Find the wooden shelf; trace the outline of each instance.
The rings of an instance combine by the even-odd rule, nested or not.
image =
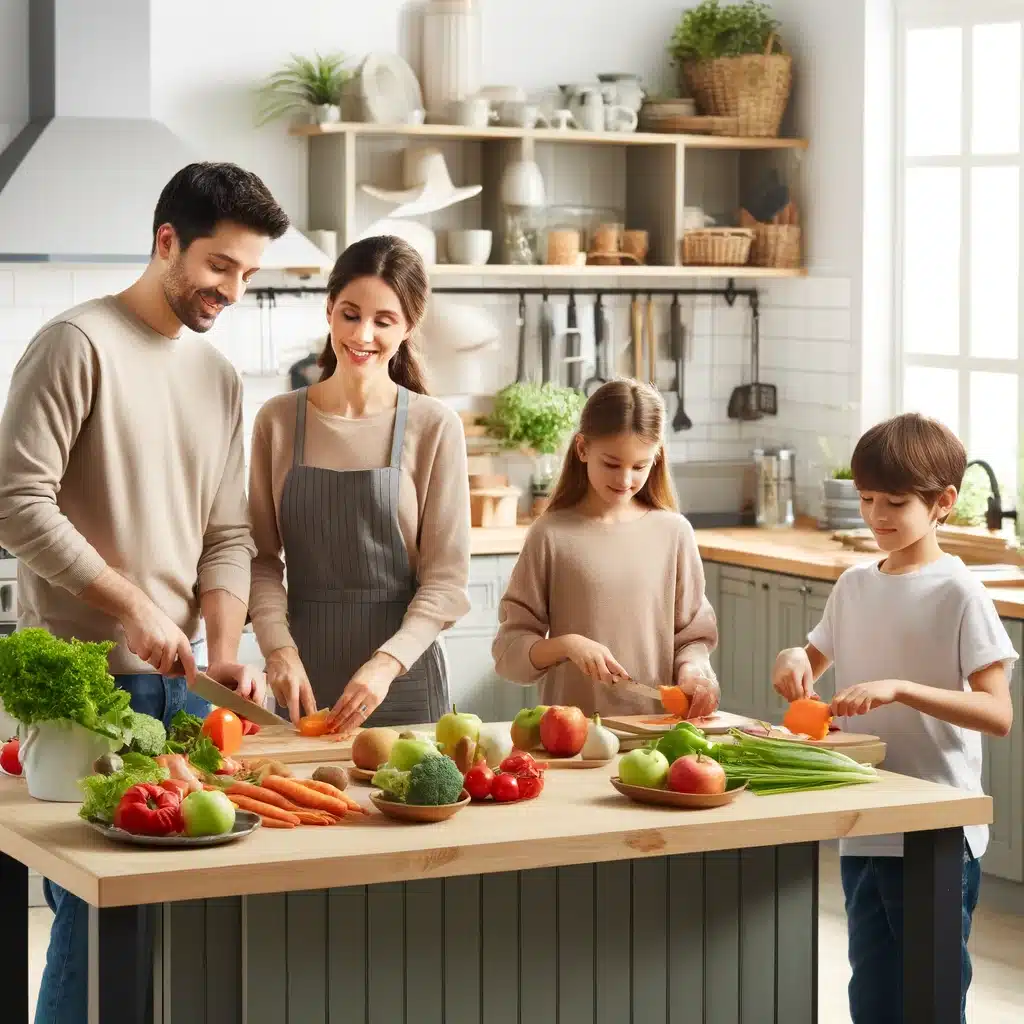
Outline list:
[[[579,267],[555,265],[517,265],[491,264],[475,266],[469,265],[437,264],[429,268],[432,277],[471,277],[496,279],[509,278],[557,278],[614,279],[627,278],[646,279],[703,278],[740,279],[763,278],[794,278],[807,276],[805,268],[791,269],[767,268],[747,265],[730,267],[722,266],[589,266]]]
[[[690,148],[728,150],[771,150],[808,148],[808,140],[800,138],[727,137],[706,135],[639,132],[588,132],[572,129],[525,129],[510,127],[469,128],[458,125],[435,124],[421,125],[389,125],[364,122],[342,122],[325,124],[298,124],[289,128],[292,135],[307,137],[342,135],[409,137],[480,141],[529,139],[538,142],[573,144],[597,144],[631,146],[668,146],[680,143]]]

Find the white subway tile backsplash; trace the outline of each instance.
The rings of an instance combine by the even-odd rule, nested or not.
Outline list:
[[[14,270],[14,303],[20,307],[35,306],[55,306],[63,309],[71,306],[75,303],[72,271],[68,270],[33,268]]]
[[[77,304],[123,291],[139,277],[140,267],[125,267],[121,268],[90,268],[73,271],[74,304]]]
[[[14,305],[14,276],[12,271],[0,270],[0,307]]]
[[[32,337],[49,318],[46,311],[41,307],[26,307],[15,306],[0,309],[0,344],[17,346],[19,353],[28,343]]]

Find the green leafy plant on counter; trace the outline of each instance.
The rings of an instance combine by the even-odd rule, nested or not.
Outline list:
[[[705,60],[765,52],[769,38],[780,27],[769,5],[759,0],[743,0],[743,2],[723,5],[717,0],[704,0],[696,6],[684,12],[673,34],[668,50],[677,64],[691,60]],[[773,45],[773,53],[781,48],[777,42]]]
[[[109,642],[97,643],[59,639],[43,629],[31,628],[18,631],[0,640],[0,698],[7,713],[24,725],[53,721],[69,721],[115,741],[124,741],[130,698],[128,692],[118,688],[108,670],[107,657],[114,644]]]
[[[843,466],[832,469],[831,478],[837,480],[852,480],[853,476],[852,469],[847,466]]]
[[[345,87],[355,72],[345,67],[346,56],[339,54],[321,55],[317,53],[312,59],[294,55],[284,67],[269,77],[259,91],[261,106],[257,121],[260,126],[278,118],[295,113],[307,113],[313,108],[326,105],[340,105]]]

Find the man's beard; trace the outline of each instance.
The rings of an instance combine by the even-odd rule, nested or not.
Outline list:
[[[163,286],[165,297],[171,309],[182,324],[190,330],[197,333],[205,333],[214,326],[218,313],[211,312],[202,301],[203,297],[224,309],[229,304],[216,289],[196,290],[188,279],[180,260],[168,270]]]

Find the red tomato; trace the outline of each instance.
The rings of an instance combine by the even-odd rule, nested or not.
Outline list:
[[[499,771],[514,775],[538,773],[544,770],[544,766],[540,764],[528,753],[521,751],[515,750],[501,762]]]
[[[520,799],[520,784],[515,775],[504,773],[498,773],[494,778],[491,791],[491,795],[496,802],[512,802]]]
[[[202,734],[208,737],[223,755],[229,757],[238,751],[242,745],[243,727],[240,718],[231,711],[224,708],[216,708],[208,715],[203,724]]]
[[[15,738],[4,744],[0,750],[0,767],[9,774],[20,776],[22,773],[22,767],[19,760],[19,740]]]
[[[543,789],[544,783],[543,776],[519,775],[517,779],[520,800],[528,800],[537,797]]]
[[[465,788],[473,800],[484,800],[491,795],[492,786],[496,776],[492,770],[485,763],[481,762],[473,766],[465,776],[464,781]]]

